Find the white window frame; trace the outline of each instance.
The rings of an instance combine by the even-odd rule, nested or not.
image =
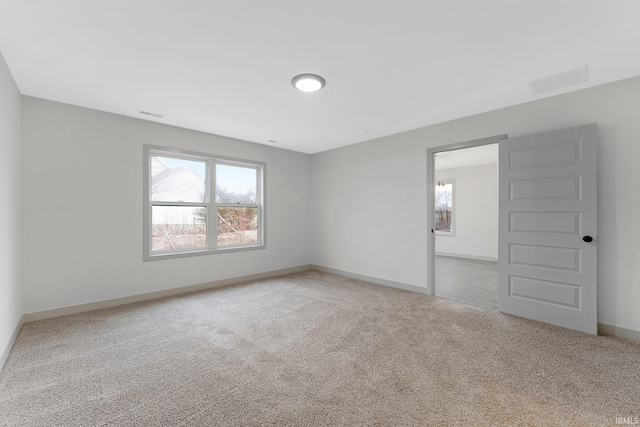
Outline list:
[[[441,181],[446,185],[451,184],[452,201],[451,212],[452,210],[451,221],[451,231],[449,232],[439,230],[435,230],[435,226],[434,224],[435,235],[445,237],[455,237],[456,215],[456,190],[455,179],[436,180],[436,182]],[[435,217],[435,199],[434,201],[434,219]],[[435,187],[434,189],[434,195],[435,193]]]
[[[243,251],[261,249],[266,248],[265,235],[265,186],[266,164],[261,162],[232,158],[165,147],[149,145],[143,145],[143,168],[144,172],[143,187],[143,231],[143,260],[148,261]],[[206,161],[205,193],[204,202],[176,202],[152,201],[150,192],[151,176],[151,156],[159,156],[187,160]],[[205,207],[207,211],[206,219],[207,241],[207,248],[200,248],[178,249],[162,251],[152,251],[152,206],[184,206]],[[218,237],[217,220],[218,207],[250,207],[258,209],[258,242],[238,245],[217,246]],[[216,203],[215,191],[216,187],[216,168],[217,164],[256,169],[256,204]]]

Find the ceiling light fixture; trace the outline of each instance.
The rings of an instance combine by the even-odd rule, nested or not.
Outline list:
[[[318,75],[312,74],[301,74],[294,77],[291,82],[294,87],[301,91],[306,92],[315,92],[323,88],[326,83],[325,79]]]

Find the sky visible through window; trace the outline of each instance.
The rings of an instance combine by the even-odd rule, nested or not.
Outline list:
[[[254,198],[253,202],[255,203],[256,180],[256,169],[233,166],[221,164],[216,165],[216,183],[218,187],[229,193],[240,195],[244,195],[248,193],[252,193]]]
[[[256,169],[218,164],[216,168],[217,172],[217,180],[219,185],[231,193],[244,194],[248,191],[255,190],[256,184]],[[206,163],[204,162],[187,160],[183,159],[165,157],[161,157],[162,162],[169,168],[188,166],[204,179],[206,172]]]

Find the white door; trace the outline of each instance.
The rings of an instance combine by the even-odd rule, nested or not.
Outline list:
[[[499,143],[499,191],[500,239],[498,299],[499,311],[592,334],[597,334],[597,255],[596,186],[597,182],[596,161],[597,128],[595,124],[571,129],[504,140]]]

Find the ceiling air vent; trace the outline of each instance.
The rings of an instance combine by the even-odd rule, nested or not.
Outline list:
[[[163,115],[146,111],[144,111],[140,110],[139,112],[140,114],[149,116],[157,118],[163,118]]]
[[[533,95],[537,95],[543,93],[563,88],[588,81],[588,66],[585,65],[580,67],[561,72],[554,75],[530,81],[528,84]]]

